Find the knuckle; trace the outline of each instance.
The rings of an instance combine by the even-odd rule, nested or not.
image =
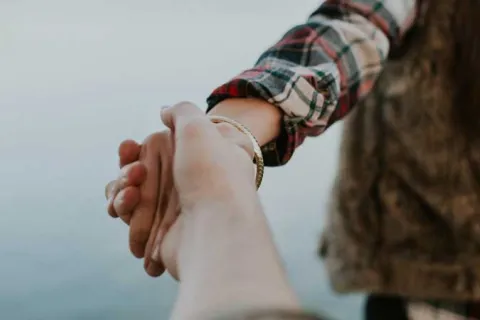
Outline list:
[[[181,113],[196,107],[194,103],[187,101],[182,101],[172,106],[169,111],[170,112],[174,113],[174,114],[179,112]]]
[[[193,119],[187,123],[186,123],[182,129],[184,138],[190,139],[191,138],[195,138],[200,136],[203,135],[205,128],[205,123],[202,118],[195,118]]]
[[[129,184],[135,184],[143,172],[145,168],[143,164],[139,162],[134,162],[127,165],[121,169],[121,173],[122,179],[123,179],[127,180]]]
[[[141,158],[145,157],[148,154],[154,154],[162,150],[170,148],[171,144],[171,135],[170,131],[166,130],[166,131],[157,132],[149,136],[144,140],[143,145],[145,146],[141,151]]]
[[[196,105],[192,102],[188,101],[184,100],[186,101],[182,101],[174,105],[172,108],[176,108],[189,107],[194,106]]]
[[[121,156],[122,154],[122,153],[128,150],[137,146],[137,144],[134,140],[128,139],[123,141],[119,144],[119,146],[118,151]]]
[[[154,145],[160,141],[161,141],[162,137],[162,132],[156,132],[152,134],[151,134],[144,140],[143,144],[148,145]]]

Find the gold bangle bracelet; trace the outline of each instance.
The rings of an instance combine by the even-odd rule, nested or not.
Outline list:
[[[251,141],[253,145],[254,157],[254,162],[256,166],[256,178],[255,178],[257,190],[258,190],[262,182],[263,177],[264,173],[264,161],[260,145],[254,136],[248,128],[242,124],[232,119],[226,117],[220,116],[209,116],[210,120],[214,123],[219,123],[224,122],[229,124],[233,126],[248,137]]]

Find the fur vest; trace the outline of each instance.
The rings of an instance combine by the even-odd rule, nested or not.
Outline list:
[[[341,153],[339,173],[335,183],[331,206],[320,248],[334,289],[340,292],[360,292],[398,295],[411,298],[461,300],[480,299],[480,0],[433,0],[420,6],[416,24],[406,36],[403,46],[393,51],[373,90],[346,118]]]

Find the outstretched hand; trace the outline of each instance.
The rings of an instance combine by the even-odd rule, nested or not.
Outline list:
[[[173,143],[170,130],[154,133],[146,138],[141,145],[129,140],[123,142],[119,148],[120,165],[122,169],[118,178],[107,185],[108,202],[108,213],[115,218],[119,217],[130,226],[129,239],[130,250],[135,257],[144,259],[144,268],[149,275],[155,277],[161,275],[165,269],[162,262],[153,260],[152,253],[154,243],[161,241],[161,237],[175,220],[178,213],[178,203],[173,183],[172,171],[173,151]]]
[[[232,180],[239,182],[243,180],[254,185],[252,164],[253,150],[250,140],[242,133],[227,123],[212,124],[200,109],[189,103],[181,103],[162,112],[162,120],[169,130],[152,134],[140,145],[130,140],[124,141],[119,148],[119,153],[121,172],[118,178],[107,185],[108,211],[112,217],[119,217],[130,226],[130,249],[137,258],[144,258],[144,266],[147,273],[154,277],[163,274],[166,264],[171,274],[176,275],[175,255],[179,222],[171,229],[182,207],[182,211],[192,206],[216,199],[221,195],[232,194]],[[163,241],[168,231],[168,241]],[[247,161],[240,161],[242,157],[247,157]],[[232,163],[232,157],[237,157]],[[178,197],[176,190],[180,192]]]

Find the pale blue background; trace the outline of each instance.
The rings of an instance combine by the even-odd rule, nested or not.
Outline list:
[[[0,319],[167,319],[176,291],[176,284],[167,277],[153,280],[145,275],[140,261],[133,258],[127,248],[127,229],[121,222],[110,219],[104,211],[103,185],[117,174],[116,148],[125,137],[141,140],[151,132],[162,128],[157,116],[161,105],[187,100],[203,105],[204,99],[213,88],[254,63],[261,51],[280,37],[289,27],[302,22],[320,2],[313,0],[201,0],[76,0],[0,0]],[[287,167],[268,170],[261,195],[292,282],[305,305],[314,310],[324,309],[339,319],[357,320],[362,301],[359,297],[336,297],[330,292],[321,263],[315,256],[316,243],[321,230],[328,193],[335,170],[340,126],[336,126],[321,137],[307,142]]]

